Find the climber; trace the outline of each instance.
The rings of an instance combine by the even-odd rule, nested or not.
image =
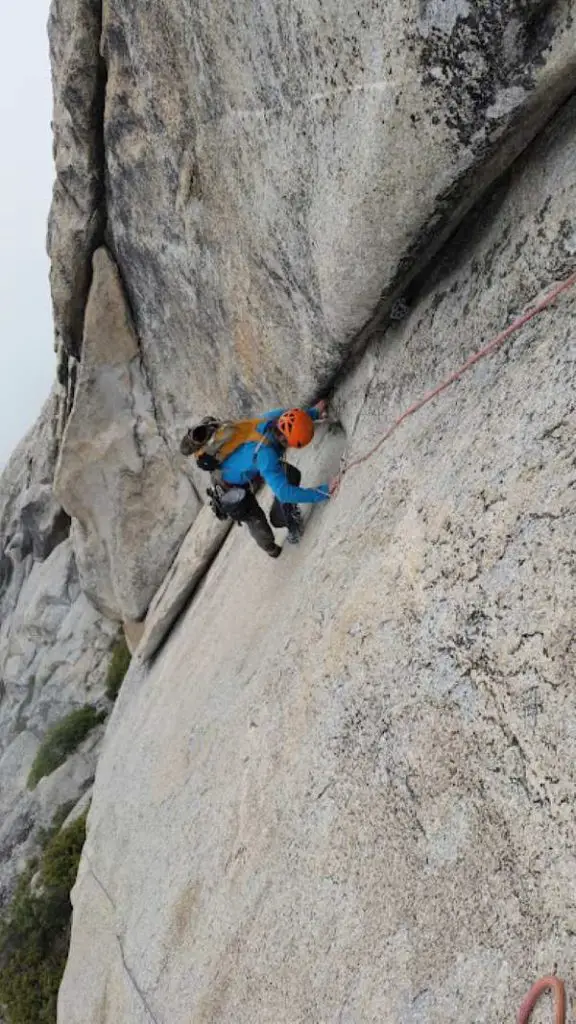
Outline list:
[[[213,509],[218,518],[245,523],[258,546],[276,559],[281,552],[265,514],[256,499],[254,491],[264,481],[269,485],[275,497],[270,513],[270,521],[275,528],[287,528],[289,543],[298,543],[302,533],[301,514],[297,503],[314,503],[326,501],[337,488],[338,480],[314,488],[300,488],[301,472],[294,466],[284,461],[286,447],[301,448],[309,444],[314,435],[314,422],[326,418],[327,402],[321,401],[307,409],[275,409],[255,419],[237,422],[223,422],[209,416],[185,433],[180,445],[180,452],[186,456],[194,455],[198,466],[211,473],[213,486],[208,491]]]

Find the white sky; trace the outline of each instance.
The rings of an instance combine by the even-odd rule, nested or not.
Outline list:
[[[2,59],[0,63],[0,462],[1,467],[19,440],[35,420],[49,391],[55,372],[47,258],[45,252],[46,225],[53,177],[51,149],[51,90],[46,27],[49,0],[29,0],[19,3],[7,0],[0,4],[0,36],[2,40]]]

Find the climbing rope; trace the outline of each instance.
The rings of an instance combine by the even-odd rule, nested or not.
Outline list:
[[[576,283],[576,271],[545,295],[535,306],[517,318],[504,330],[477,352],[472,354],[463,364],[436,387],[414,403],[398,417],[394,421],[375,445],[364,455],[343,464],[340,474],[340,479],[353,468],[369,460],[380,448],[396,429],[409,417],[419,410],[460,378],[467,370],[501,346],[511,335],[517,331],[533,318],[547,308],[562,292],[566,291]]]
[[[547,976],[542,978],[533,985],[523,1002],[518,1014],[517,1024],[528,1024],[533,1011],[540,998],[546,991],[551,990],[553,994],[555,1010],[554,1024],[566,1024],[566,996],[564,982],[555,976]]]
[[[467,370],[501,346],[508,338],[553,303],[558,296],[576,284],[576,271],[545,295],[535,306],[517,318],[505,329],[480,350],[472,355],[455,371],[396,418],[379,440],[368,452],[344,465],[340,473],[340,479],[353,468],[369,460],[404,421],[459,379]],[[517,1024],[529,1024],[532,1013],[541,996],[548,991],[552,991],[555,1011],[554,1024],[566,1024],[566,995],[564,981],[554,976],[546,976],[537,981],[532,987],[525,998],[518,1013]]]

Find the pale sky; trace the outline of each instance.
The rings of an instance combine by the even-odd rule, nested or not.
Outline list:
[[[2,40],[2,58],[0,65],[0,462],[2,466],[19,440],[33,423],[48,395],[55,372],[47,257],[45,253],[46,226],[53,176],[51,149],[51,91],[46,28],[49,0],[26,0],[25,4],[6,1],[0,4],[0,36]]]

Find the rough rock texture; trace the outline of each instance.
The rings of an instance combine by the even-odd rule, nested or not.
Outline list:
[[[209,507],[204,507],[190,529],[169,571],[151,603],[145,621],[144,630],[137,646],[138,657],[143,660],[150,658],[156,651],[180,613],[198,586],[229,532],[231,527],[230,522],[220,522]]]
[[[104,247],[95,252],[92,282],[84,325],[83,353],[73,407],[62,442],[54,486],[57,496],[73,520],[72,534],[82,586],[95,605],[110,618],[138,620],[144,616],[151,598],[162,581],[184,535],[200,506],[190,482],[174,463],[155,418],[154,400],[148,385],[118,271]]]
[[[104,620],[82,593],[69,533],[69,519],[54,497],[51,484],[56,454],[58,397],[55,391],[47,403],[36,425],[18,446],[0,479],[0,554],[2,570],[0,581],[0,907],[11,893],[17,873],[34,848],[39,827],[47,827],[58,808],[69,801],[77,800],[93,778],[102,729],[94,731],[77,754],[30,793],[26,787],[27,777],[42,737],[48,728],[75,707],[102,698],[109,651],[118,627]]]
[[[225,414],[257,412],[262,406],[309,397],[331,379],[349,353],[359,350],[414,273],[478,195],[537,131],[576,83],[572,0],[495,0],[479,5],[467,0],[374,0],[369,10],[335,0],[200,5],[181,0],[159,5],[113,0],[53,0],[49,23],[53,77],[56,180],[48,236],[61,395],[57,434],[65,431],[56,480],[57,499],[73,519],[72,535],[82,587],[101,612],[120,621],[142,620],[201,504],[198,494],[205,484],[178,460],[176,442],[191,418],[209,410]],[[48,507],[43,517],[54,534]]]
[[[406,422],[371,461],[350,471],[335,502],[315,510],[301,546],[272,564],[237,530],[216,560],[196,600],[149,671],[133,666],[122,688],[97,774],[87,842],[77,883],[71,952],[59,1000],[60,1024],[255,1024],[351,1024],[393,1020],[408,1024],[499,1024],[511,1018],[533,977],[556,969],[576,991],[576,854],[574,840],[576,701],[574,686],[574,453],[576,361],[574,289],[435,402]],[[413,297],[411,314],[376,343],[337,397],[353,457],[366,451],[396,415],[497,332],[536,295],[574,267],[576,252],[576,105],[571,104],[456,237]],[[235,65],[220,63],[221,75],[237,74],[239,110],[227,111],[225,91],[214,131],[243,118],[248,132],[255,123],[242,106],[244,82]],[[206,66],[195,82],[197,95],[215,86]],[[287,104],[278,67],[278,121]],[[272,28],[254,36],[254,45],[273,45]],[[462,11],[462,4],[426,5],[429,11]],[[164,52],[161,67],[175,73]]]
[[[510,161],[576,83],[572,0],[375,0],[367,7],[334,0],[213,4],[176,0],[161,4],[107,0],[54,0],[50,22],[55,80],[55,138],[58,177],[51,220],[50,245],[56,325],[69,350],[78,353],[93,249],[99,244],[104,206],[106,240],[125,283],[160,425],[173,442],[192,411],[241,411],[310,394],[340,366],[342,356],[377,310],[384,314],[411,272],[494,176]]]
[[[145,627],[144,621],[124,620],[122,624],[125,638],[128,648],[131,653],[134,653],[143,635]]]
[[[72,809],[63,823],[62,828],[66,828],[75,821],[86,813],[89,809],[92,797],[93,788],[89,787],[80,798]]]
[[[48,229],[48,248],[51,260],[51,286],[56,334],[69,356],[78,356],[81,350],[84,314],[91,276],[91,255],[101,241],[105,221],[103,143],[102,130],[105,81],[105,71],[99,50],[101,26],[101,0],[52,0],[49,22],[50,54],[53,80],[54,113],[53,118],[55,177],[53,203]]]

